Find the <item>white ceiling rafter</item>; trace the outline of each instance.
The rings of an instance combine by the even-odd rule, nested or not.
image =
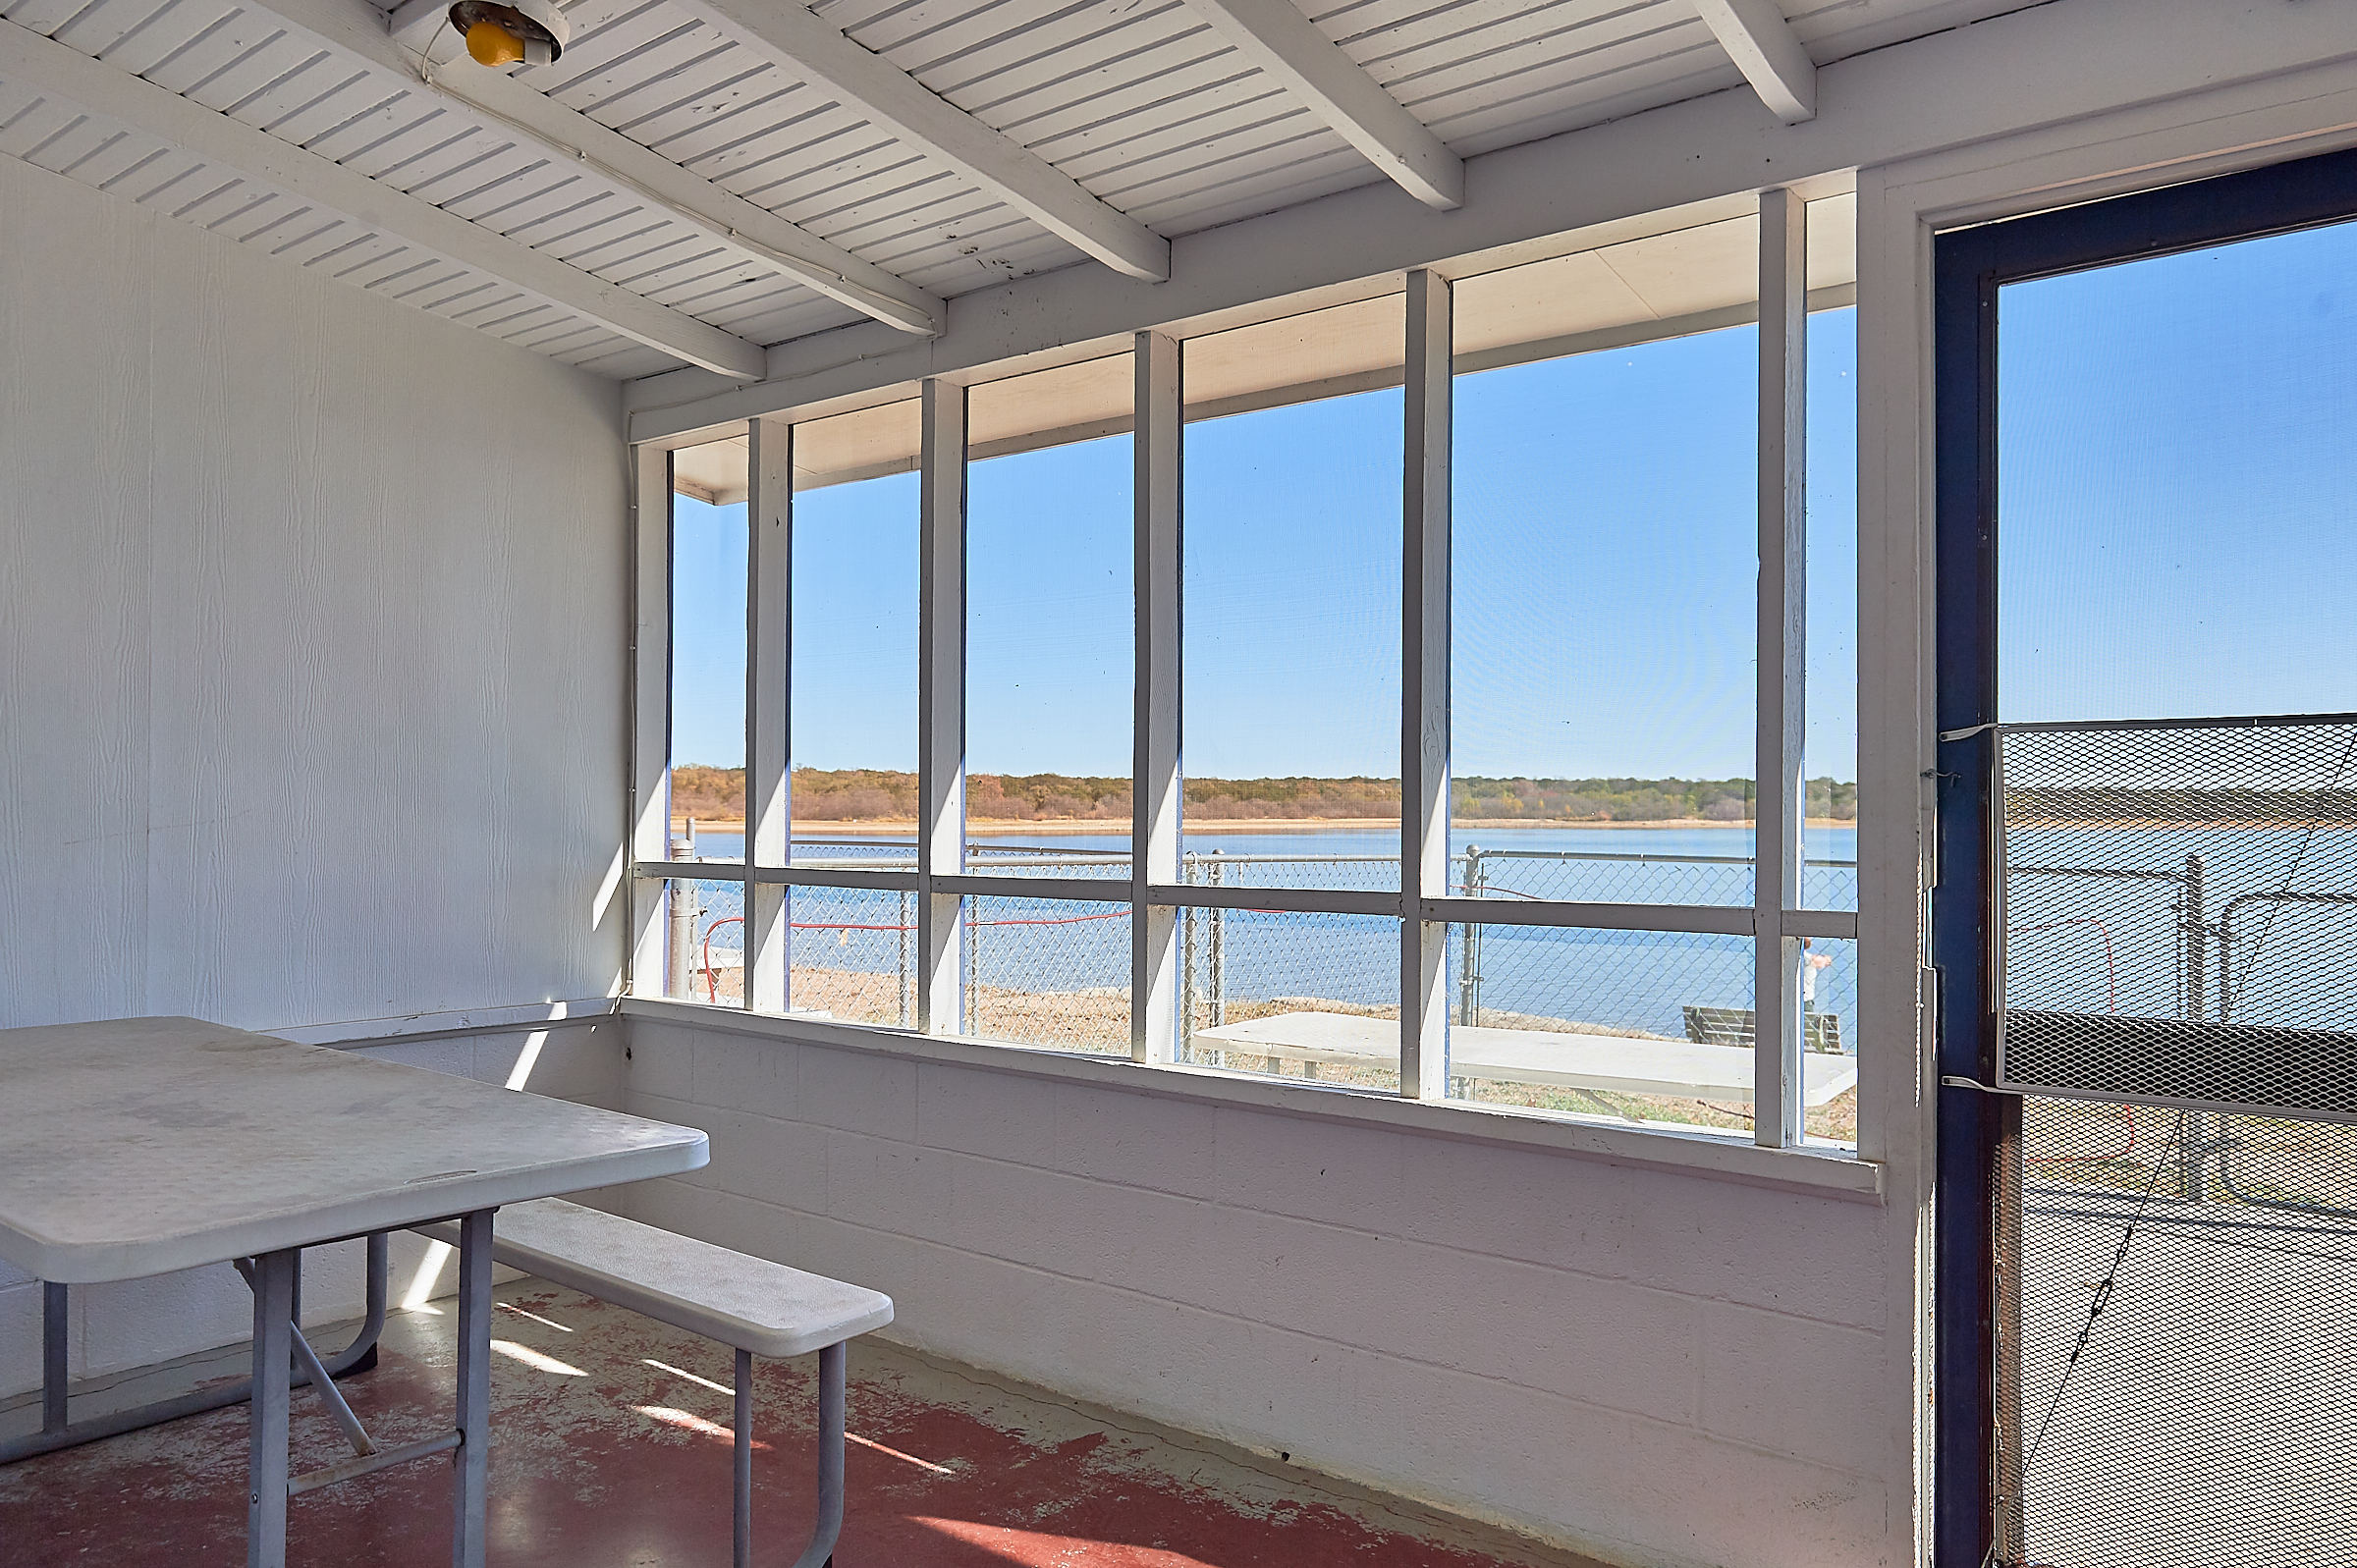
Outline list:
[[[677,0],[679,8],[795,78],[824,87],[894,138],[948,165],[1034,222],[1119,272],[1150,283],[1169,280],[1170,248],[1167,239],[1096,197],[1049,162],[931,91],[915,79],[793,0]]]
[[[1335,43],[1289,0],[1189,0],[1190,7],[1264,74],[1280,83],[1392,180],[1428,206],[1450,211],[1463,205],[1464,177],[1460,159]]]
[[[563,165],[587,164],[687,228],[851,308],[903,331],[931,336],[942,329],[945,307],[937,297],[683,168],[589,117],[549,98],[521,81],[464,59],[432,69],[429,81],[418,74],[436,34],[429,28],[406,45],[389,34],[385,16],[365,0],[259,0],[255,6],[313,45],[358,64],[401,75],[417,91],[446,95],[497,121]],[[436,28],[446,21],[446,6],[432,18]]]
[[[1776,0],[1693,0],[1698,13],[1769,109],[1787,125],[1812,120],[1816,113],[1815,65]]]
[[[8,21],[0,23],[0,76],[74,104],[81,111],[155,138],[182,152],[234,170],[251,183],[400,240],[406,245],[510,284],[539,300],[672,356],[740,381],[759,380],[766,368],[763,347],[612,283],[419,198]]]

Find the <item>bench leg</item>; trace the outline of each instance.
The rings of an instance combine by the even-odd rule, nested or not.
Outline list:
[[[818,1511],[811,1541],[796,1562],[795,1568],[831,1568],[845,1510],[846,1343],[839,1343],[819,1350],[818,1473]],[[735,1442],[734,1557],[736,1568],[751,1568],[751,1446],[752,1354],[740,1348],[735,1352]]]
[[[847,1345],[840,1343],[819,1351],[818,1511],[812,1539],[795,1568],[833,1568],[833,1549],[840,1533],[845,1503],[844,1465]],[[735,1363],[735,1568],[751,1568],[751,1446],[752,1358],[750,1352],[738,1348]]]

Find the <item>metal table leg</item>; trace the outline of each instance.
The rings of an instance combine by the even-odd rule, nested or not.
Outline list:
[[[289,1408],[291,1378],[291,1314],[296,1251],[280,1251],[254,1259],[252,1363],[249,1436],[248,1568],[284,1568],[286,1561],[289,1456]]]
[[[752,1361],[751,1352],[738,1347],[735,1352],[734,1394],[734,1568],[750,1568],[751,1554]]]
[[[490,1371],[490,1322],[492,1314],[492,1235],[494,1211],[488,1209],[467,1214],[461,1218],[457,1367],[457,1418],[460,1445],[455,1452],[453,1568],[483,1568],[486,1550]]]
[[[68,1428],[68,1287],[58,1282],[43,1282],[43,1434],[62,1433]]]
[[[69,1378],[66,1358],[69,1287],[55,1282],[43,1282],[43,1431],[0,1441],[0,1465],[244,1402],[249,1395],[250,1379],[246,1379],[81,1422],[68,1422]],[[376,1348],[388,1308],[389,1246],[386,1232],[368,1236],[367,1318],[352,1344],[325,1361],[325,1369],[334,1379],[372,1369],[376,1362]],[[298,1386],[308,1380],[307,1374],[297,1377]]]

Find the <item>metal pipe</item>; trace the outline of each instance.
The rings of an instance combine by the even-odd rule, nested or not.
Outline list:
[[[1192,1039],[1195,1028],[1197,926],[1198,911],[1191,905],[1182,910],[1181,927],[1181,981],[1179,1056],[1181,1060],[1192,1060]],[[1189,851],[1181,857],[1181,884],[1193,886],[1196,855]]]
[[[911,905],[913,894],[905,890],[900,893],[900,911],[898,936],[900,992],[899,1000],[899,1025],[904,1028],[910,1027],[912,1012],[912,974],[911,963],[912,912]]]
[[[1211,1025],[1218,1028],[1226,1023],[1226,962],[1225,940],[1226,910],[1214,907],[1208,917],[1207,984]],[[1216,888],[1224,885],[1224,855],[1214,849],[1208,868],[1208,885]],[[1279,1070],[1273,1063],[1271,1071]]]
[[[251,1391],[251,1378],[242,1378],[229,1382],[83,1420],[64,1427],[0,1442],[0,1465],[106,1438],[247,1401]],[[389,1235],[379,1232],[368,1236],[367,1317],[353,1341],[326,1362],[326,1371],[335,1378],[372,1369],[386,1315],[389,1295]]]
[[[827,1568],[840,1534],[845,1506],[845,1474],[844,1469],[847,1344],[839,1343],[819,1350],[819,1374],[817,1519],[812,1538],[794,1568]]]
[[[694,992],[692,969],[697,898],[694,883],[674,877],[668,885],[668,995],[675,999],[691,999]],[[677,862],[694,860],[693,824],[690,818],[687,837],[672,838],[669,845],[670,860]]]
[[[43,1290],[43,1434],[62,1433],[68,1428],[69,1345],[68,1285],[45,1280]]]
[[[456,1367],[457,1429],[462,1439],[454,1455],[453,1519],[453,1568],[484,1568],[487,1545],[487,1498],[490,1400],[490,1328],[493,1307],[493,1209],[482,1209],[461,1217]]]
[[[981,926],[979,919],[979,898],[966,898],[962,904],[965,924],[964,948],[966,979],[963,989],[963,1032],[969,1036],[979,1035],[979,1009],[980,976],[978,934]]]
[[[1458,1024],[1469,1027],[1477,1022],[1476,960],[1479,926],[1471,921],[1462,925],[1460,941],[1459,1010]],[[1464,896],[1481,897],[1484,885],[1482,865],[1483,852],[1469,843],[1465,856]]]
[[[459,1448],[462,1444],[462,1434],[455,1429],[436,1436],[390,1449],[375,1450],[336,1464],[307,1472],[289,1481],[287,1490],[290,1498],[412,1460]]]
[[[2199,854],[2187,854],[2184,880],[2186,885],[2184,933],[2187,945],[2187,1019],[2198,1024],[2207,1012],[2205,996],[2207,930],[2204,910],[2206,871],[2205,859]],[[2184,1197],[2188,1203],[2199,1204],[2207,1200],[2207,1156],[2208,1117],[2195,1111],[2187,1117],[2188,1141],[2182,1160]],[[2221,1022],[2227,1002],[2222,985],[2220,989]]]
[[[253,1395],[249,1403],[247,1568],[285,1568],[289,1453],[290,1352],[293,1252],[282,1251],[257,1256],[252,1263],[253,1325],[251,1345]]]
[[[355,1414],[299,1326],[291,1325],[291,1343],[296,1361],[308,1376],[312,1385],[326,1404],[330,1414],[356,1454],[364,1456],[378,1451],[378,1447]]]
[[[734,1568],[751,1568],[752,1360],[750,1352],[738,1347],[735,1352],[734,1396]]]

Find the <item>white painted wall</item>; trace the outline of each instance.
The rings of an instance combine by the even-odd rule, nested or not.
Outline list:
[[[15,160],[0,160],[0,1026],[178,1011],[260,1029],[608,994],[622,965],[621,909],[601,900],[622,834],[625,469],[616,385],[267,257]],[[222,1268],[219,1280],[82,1292],[90,1335],[75,1339],[78,1367],[92,1373],[244,1336],[243,1287]],[[0,1392],[37,1381],[37,1290],[0,1275]]]
[[[702,1172],[629,1189],[621,1201],[634,1217],[888,1291],[899,1312],[892,1338],[1523,1529],[1631,1564],[1839,1565],[1892,1562],[1908,1504],[1890,1492],[1882,1205],[1528,1149],[1060,1079],[1021,1056],[953,1064],[892,1048],[844,1049],[632,1017],[629,1108],[708,1130],[714,1159]]]

